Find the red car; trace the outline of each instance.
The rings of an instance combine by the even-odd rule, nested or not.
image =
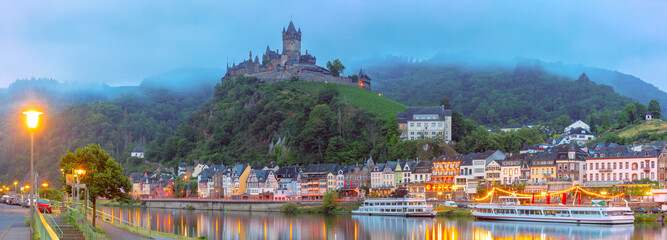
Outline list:
[[[46,212],[50,213],[52,212],[51,205],[50,201],[45,199],[41,199],[37,200],[37,206],[40,212]]]

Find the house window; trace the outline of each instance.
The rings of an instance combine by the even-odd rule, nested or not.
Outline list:
[[[623,169],[623,163],[621,162],[617,165],[619,165],[619,169]]]
[[[432,135],[436,135],[436,132],[432,132]]]
[[[599,168],[599,163],[595,163],[595,169],[598,170]]]
[[[410,127],[414,127],[416,125],[414,123],[410,123]]]
[[[641,168],[644,168],[644,162],[642,160],[641,164]]]
[[[629,169],[629,162],[625,162],[625,168],[628,169]]]
[[[441,123],[438,123],[438,127],[443,127],[443,123],[439,122]]]
[[[597,172],[595,175],[595,180],[598,181],[599,181],[599,175]]]
[[[651,161],[651,168],[655,168],[655,162],[653,161]]]
[[[431,127],[436,127],[436,123],[431,123]]]
[[[414,135],[414,132],[410,132],[410,135]]]
[[[417,127],[421,127],[421,123],[417,123]]]

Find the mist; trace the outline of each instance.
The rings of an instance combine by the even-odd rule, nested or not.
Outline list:
[[[34,77],[55,79],[62,82],[105,84],[109,86],[138,85],[145,78],[176,69],[191,68],[207,68],[224,69],[226,65],[246,60],[250,51],[261,55],[268,45],[273,49],[282,49],[281,32],[291,19],[303,31],[302,48],[317,57],[319,66],[335,58],[351,65],[366,66],[362,60],[389,54],[419,60],[432,59],[438,53],[472,52],[484,59],[514,59],[518,57],[532,58],[548,62],[560,62],[612,69],[634,75],[666,91],[667,59],[667,18],[663,17],[667,4],[663,1],[543,1],[495,1],[487,2],[433,1],[347,1],[233,2],[211,1],[186,2],[142,1],[64,1],[60,2],[22,1],[4,5],[0,10],[0,76],[0,87],[6,87],[17,79]]]

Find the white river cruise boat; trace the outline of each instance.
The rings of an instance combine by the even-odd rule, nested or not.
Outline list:
[[[382,198],[380,199],[366,199],[358,210],[353,210],[351,214],[364,215],[399,216],[412,217],[434,217],[437,212],[433,210],[433,206],[426,204],[425,199],[413,198]]]
[[[519,221],[538,222],[547,222],[593,224],[632,224],[635,220],[632,211],[629,207],[612,207],[602,200],[593,200],[592,206],[547,205],[521,204],[521,199],[531,199],[528,197],[508,197],[504,196],[498,198],[503,202],[496,204],[477,204],[472,210],[472,215],[478,219]]]

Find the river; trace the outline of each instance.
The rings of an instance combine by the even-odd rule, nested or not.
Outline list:
[[[661,224],[642,224],[609,226],[542,223],[479,221],[468,219],[434,218],[413,218],[343,215],[328,216],[307,214],[294,216],[263,212],[249,212],[153,209],[104,207],[100,206],[99,210],[123,220],[156,231],[161,231],[194,238],[205,235],[210,239],[321,239],[483,239],[538,239],[542,240],[557,239],[574,239],[578,240],[593,239],[667,239],[667,227]]]

